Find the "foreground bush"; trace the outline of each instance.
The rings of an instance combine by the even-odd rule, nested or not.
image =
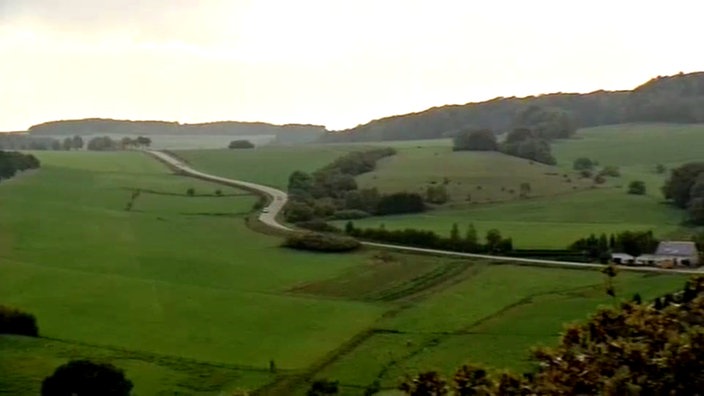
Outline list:
[[[311,232],[303,232],[290,235],[285,241],[283,246],[294,249],[324,252],[345,252],[355,250],[361,246],[360,242],[353,238],[349,237]]]
[[[41,396],[125,396],[129,395],[133,386],[132,382],[126,378],[123,371],[110,364],[102,363],[95,363],[88,360],[74,360],[61,366],[50,376],[44,379],[41,390]]]
[[[0,306],[0,334],[13,334],[37,337],[38,335],[38,328],[35,317],[31,314],[9,307],[4,306]]]
[[[601,309],[585,323],[567,327],[557,347],[536,349],[532,357],[538,364],[535,372],[518,375],[510,373],[497,374],[477,366],[465,365],[459,369],[451,380],[447,380],[436,372],[426,372],[408,380],[399,387],[409,395],[637,395],[701,395],[704,388],[704,314],[704,276],[689,280],[681,292],[658,300],[652,305],[639,303],[639,299],[623,304],[618,308]]]

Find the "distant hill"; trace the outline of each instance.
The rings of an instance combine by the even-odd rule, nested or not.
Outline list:
[[[325,127],[316,125],[303,125],[297,124],[279,125],[257,122],[242,122],[228,121],[194,124],[181,124],[176,122],[154,121],[135,121],[94,118],[89,119],[52,121],[32,126],[28,131],[31,135],[52,136],[93,135],[100,134],[123,135],[226,135],[239,136],[276,135],[278,143],[302,143],[315,141],[326,132]]]
[[[657,77],[630,91],[598,91],[586,94],[556,93],[537,96],[498,98],[484,102],[436,107],[420,112],[380,119],[346,130],[326,133],[320,140],[327,142],[343,142],[430,139],[451,136],[461,130],[469,128],[489,128],[496,132],[503,132],[511,129],[514,116],[529,106],[559,108],[568,112],[577,127],[586,127],[635,122],[704,123],[704,71],[667,77]]]

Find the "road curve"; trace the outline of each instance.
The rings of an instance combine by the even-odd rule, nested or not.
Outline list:
[[[261,222],[272,228],[284,231],[293,231],[293,229],[281,224],[276,220],[276,216],[282,210],[288,199],[288,194],[275,188],[258,184],[221,177],[201,172],[190,167],[179,159],[162,151],[152,150],[146,150],[146,152],[181,172],[194,177],[236,187],[242,188],[246,190],[264,193],[269,199],[268,205],[260,212],[259,219]]]
[[[277,216],[283,208],[288,199],[287,193],[278,189],[254,183],[226,178],[205,173],[195,170],[174,156],[162,151],[152,150],[144,150],[149,154],[172,167],[185,174],[198,178],[245,189],[251,191],[263,193],[269,198],[269,204],[260,212],[259,220],[268,226],[278,230],[290,232],[295,230],[277,221]],[[584,263],[548,260],[477,254],[404,246],[371,242],[361,242],[366,246],[390,249],[405,252],[448,256],[450,257],[487,259],[495,261],[504,261],[526,265],[550,266],[568,268],[603,268],[603,264]],[[619,269],[630,271],[658,273],[704,274],[704,267],[695,269],[665,269],[654,267],[644,267],[618,266]]]

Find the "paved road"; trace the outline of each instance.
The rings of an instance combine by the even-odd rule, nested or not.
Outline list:
[[[148,153],[186,174],[202,179],[208,180],[227,185],[243,188],[247,190],[261,192],[269,196],[269,205],[264,208],[258,217],[261,222],[275,229],[286,231],[293,231],[293,229],[278,222],[276,218],[288,199],[288,195],[283,191],[268,186],[216,176],[198,171],[190,167],[175,157],[162,151],[147,150]],[[497,261],[504,261],[528,265],[535,265],[574,268],[603,268],[602,264],[595,264],[511,257],[467,253],[430,249],[370,242],[362,242],[365,246],[377,247],[402,251],[455,257],[487,259]],[[619,266],[620,269],[630,271],[664,273],[704,274],[704,267],[693,269],[663,269],[655,267],[641,267]]]

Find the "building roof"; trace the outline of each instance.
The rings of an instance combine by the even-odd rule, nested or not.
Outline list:
[[[698,255],[698,254],[695,242],[665,241],[659,243],[658,247],[655,253],[656,255],[667,256],[685,256],[689,257]]]
[[[613,258],[630,259],[634,259],[634,256],[624,253],[612,253],[611,257]]]

